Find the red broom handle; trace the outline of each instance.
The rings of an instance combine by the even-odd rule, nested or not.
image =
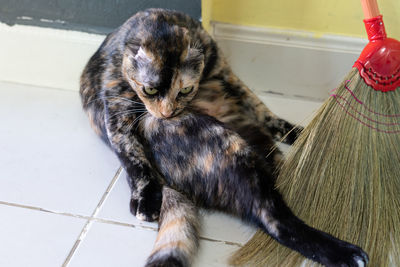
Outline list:
[[[361,0],[363,10],[365,19],[370,19],[379,16],[380,14],[377,2],[377,0]]]

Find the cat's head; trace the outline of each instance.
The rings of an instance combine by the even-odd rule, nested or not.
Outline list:
[[[145,105],[147,110],[154,116],[160,118],[170,118],[180,113],[196,94],[198,89],[202,71],[204,66],[204,57],[200,49],[196,48],[191,44],[188,32],[185,28],[174,26],[156,34],[146,38],[136,45],[128,45],[123,56],[123,73],[124,77]]]

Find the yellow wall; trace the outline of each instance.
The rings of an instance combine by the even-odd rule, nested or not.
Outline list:
[[[209,22],[214,21],[241,25],[280,28],[302,30],[314,32],[318,35],[326,33],[360,37],[366,37],[364,27],[362,22],[363,16],[361,8],[360,0],[202,0],[202,11],[203,23],[206,29],[210,29]],[[400,0],[378,0],[381,12],[384,16],[384,21],[389,36],[400,40]]]

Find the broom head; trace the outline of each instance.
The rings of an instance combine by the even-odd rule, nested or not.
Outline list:
[[[343,240],[356,244],[361,247],[369,254],[370,266],[400,266],[400,90],[396,90],[400,85],[400,42],[386,37],[382,16],[364,20],[370,41],[355,64],[352,70],[338,88],[334,91],[296,141],[281,169],[277,181],[277,186],[294,213],[311,226],[329,233]],[[231,258],[231,264],[242,266],[299,266],[306,260],[299,254],[280,245],[267,235],[260,231]],[[307,260],[306,265],[316,264]]]

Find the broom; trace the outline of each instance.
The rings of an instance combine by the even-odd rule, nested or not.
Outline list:
[[[370,266],[400,266],[400,88],[400,42],[386,37],[384,26],[375,0],[362,0],[365,18],[364,22],[368,34],[369,42],[347,76],[337,89],[333,90],[330,97],[319,110],[314,118],[301,134],[289,153],[277,179],[277,186],[296,215],[303,219],[306,223],[346,241],[356,244],[361,247],[369,254]],[[260,230],[252,239],[231,258],[231,264],[242,266],[300,266],[305,260],[302,256],[280,245]],[[305,261],[306,265],[312,265],[312,261]]]

